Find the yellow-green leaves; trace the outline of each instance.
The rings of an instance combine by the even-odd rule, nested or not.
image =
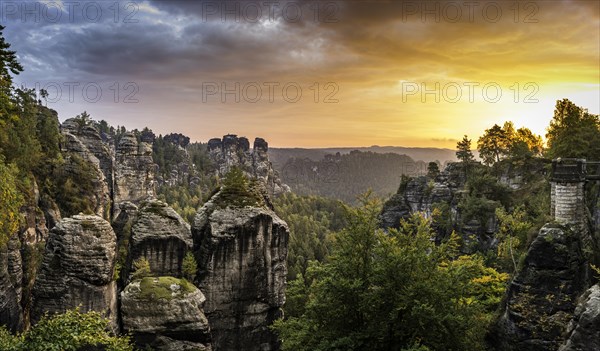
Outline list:
[[[0,157],[0,247],[4,246],[13,234],[15,234],[19,227],[20,217],[19,210],[23,203],[23,199],[17,188],[17,168],[13,165],[5,165],[2,159]]]

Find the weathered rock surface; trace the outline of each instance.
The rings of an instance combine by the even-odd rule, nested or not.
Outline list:
[[[130,258],[132,262],[142,257],[148,259],[152,274],[158,276],[169,276],[182,277],[182,263],[186,253],[192,249],[192,237],[190,227],[175,211],[165,203],[157,200],[153,200],[143,203],[140,207],[131,229],[130,246]]]
[[[551,223],[543,227],[527,252],[523,268],[512,281],[508,290],[505,310],[498,323],[498,334],[494,336],[498,350],[557,350],[562,343],[565,330],[575,310],[577,298],[587,289],[589,278],[585,244],[579,233],[574,232],[569,228]]]
[[[568,327],[568,338],[564,345],[558,351],[596,351],[600,346],[600,285],[596,284],[586,291],[580,299],[580,302],[575,311],[573,318]]]
[[[255,138],[253,149],[251,152],[248,138],[238,136],[229,134],[224,136],[222,140],[218,138],[211,139],[208,143],[208,149],[210,157],[215,165],[217,175],[222,176],[226,174],[233,166],[238,167],[244,171],[249,177],[261,180],[270,194],[278,194],[291,191],[288,185],[283,184],[280,178],[273,168],[268,156],[268,144],[263,138]]]
[[[143,141],[138,142],[137,138],[133,133],[127,132],[122,137],[116,150],[115,169],[114,208],[113,217],[117,217],[120,211],[120,203],[127,201],[134,203],[139,203],[145,200],[156,198],[154,177],[156,167],[152,158],[152,145]]]
[[[171,277],[148,277],[130,283],[121,294],[121,314],[124,331],[132,333],[139,347],[150,346],[154,350],[167,351],[188,350],[211,351],[210,343],[211,341],[209,324],[203,312],[202,307],[206,299],[200,290],[188,282]]]
[[[85,146],[99,161],[99,166],[103,173],[105,178],[105,181],[110,192],[112,193],[114,185],[113,183],[114,177],[114,148],[109,144],[104,142],[98,130],[93,125],[80,125],[75,117],[64,121],[61,125],[61,130],[69,133],[77,137]]]
[[[82,311],[105,311],[107,316],[114,322],[116,315],[116,285],[113,279],[114,260],[116,252],[116,237],[109,223],[100,217],[85,215],[77,215],[70,218],[65,218],[54,227],[50,233],[41,267],[34,285],[33,296],[32,321],[37,321],[46,312],[52,313],[65,311],[81,305]]]
[[[219,202],[220,192],[200,209],[194,221],[192,231],[194,238],[194,249],[199,266],[198,285],[207,297],[207,302],[204,309],[211,326],[213,338],[213,348],[218,351],[227,350],[278,350],[277,337],[267,328],[273,321],[281,316],[281,308],[285,301],[285,290],[287,269],[286,262],[289,231],[286,223],[279,218],[272,210],[264,207],[224,207]]]
[[[460,201],[466,194],[464,188],[466,181],[464,170],[460,163],[451,163],[434,179],[424,176],[411,178],[401,185],[397,193],[392,196],[384,205],[380,217],[381,225],[383,229],[394,228],[399,228],[399,224],[402,219],[406,220],[415,213],[420,213],[431,219],[435,209],[445,211],[440,213],[447,225],[442,227],[433,223],[433,228],[436,233],[436,242],[440,242],[454,230],[461,235],[462,241],[461,252],[469,254],[479,250],[484,251],[493,247],[496,243],[494,239],[497,228],[497,222],[493,212],[485,220],[474,218],[469,219],[465,218],[459,206]]]
[[[436,182],[424,176],[420,176],[412,179],[406,183],[406,187],[390,198],[384,205],[380,218],[384,228],[398,228],[401,219],[408,219],[412,213],[421,212],[430,218],[433,209],[433,205],[437,203],[452,203],[454,195],[449,186],[442,182]]]
[[[80,139],[67,131],[62,131],[64,142],[62,146],[62,150],[65,161],[64,171],[68,174],[72,174],[74,179],[78,179],[81,172],[88,172],[91,177],[93,185],[93,192],[80,195],[88,197],[93,205],[92,211],[97,215],[106,219],[110,219],[111,195],[109,187],[101,168],[100,160],[93,154]],[[86,170],[82,169],[82,161],[89,166]]]
[[[0,249],[0,325],[4,325],[10,330],[14,332],[22,329],[23,325],[23,313],[21,305],[22,276],[22,272],[20,248],[20,243],[18,236],[14,235],[5,247]]]

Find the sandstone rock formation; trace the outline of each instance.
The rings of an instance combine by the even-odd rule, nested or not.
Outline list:
[[[20,330],[23,326],[23,313],[21,305],[22,277],[22,272],[20,248],[20,241],[16,235],[11,238],[6,247],[0,249],[0,297],[0,325],[4,325],[10,330],[14,332]]]
[[[472,253],[478,249],[489,249],[494,243],[494,234],[497,230],[495,216],[491,214],[485,223],[481,223],[479,219],[463,220],[458,204],[465,193],[463,189],[466,181],[462,165],[458,163],[451,163],[434,179],[422,176],[406,179],[397,192],[384,205],[379,218],[383,229],[398,228],[402,219],[408,219],[413,213],[420,213],[431,219],[435,208],[441,205],[447,207],[447,213],[442,214],[448,223],[448,228],[434,227],[436,234],[436,241],[440,242],[453,230],[461,234],[463,244],[460,250],[464,253]]]
[[[75,136],[83,143],[90,153],[94,155],[99,161],[99,166],[103,173],[105,178],[105,181],[110,192],[112,193],[114,185],[114,148],[109,144],[104,142],[99,132],[93,125],[83,124],[75,118],[71,118],[64,121],[61,125],[61,129],[63,132],[67,132]]]
[[[189,225],[170,207],[166,203],[156,200],[142,203],[131,228],[129,256],[131,263],[144,256],[149,261],[152,274],[159,276],[169,276],[182,277],[182,264],[185,254],[192,249],[192,237]]]
[[[113,278],[114,261],[116,249],[116,237],[109,223],[100,217],[87,215],[77,215],[70,218],[65,218],[52,229],[50,233],[41,267],[36,280],[33,292],[33,308],[31,313],[32,321],[37,321],[45,313],[63,312],[81,305],[82,311],[103,311],[114,323],[116,315],[116,284]]]
[[[34,180],[33,185],[33,201],[22,208],[21,213],[23,220],[19,229],[10,239],[5,247],[0,248],[0,301],[0,325],[6,325],[10,331],[19,331],[29,326],[29,310],[31,302],[31,291],[43,247],[48,236],[48,231],[43,211],[36,204],[40,202],[40,196],[38,186]]]
[[[238,136],[229,134],[224,136],[222,140],[218,138],[211,139],[208,143],[208,149],[210,157],[215,165],[217,175],[223,176],[234,166],[241,168],[249,177],[261,180],[270,194],[278,194],[291,191],[289,187],[282,183],[278,175],[275,171],[268,157],[268,144],[263,138],[255,138],[253,149],[251,152],[248,138]]]
[[[93,205],[92,211],[97,215],[106,219],[110,219],[111,195],[109,187],[101,168],[100,160],[92,153],[80,139],[67,131],[61,131],[65,142],[62,146],[63,157],[65,161],[64,171],[68,174],[72,174],[74,179],[78,179],[81,172],[90,173],[86,175],[92,176],[93,190],[92,192],[80,195],[89,197],[90,201]],[[84,170],[83,164],[86,166]]]
[[[202,307],[206,299],[200,290],[187,281],[169,277],[147,277],[130,283],[121,294],[121,310],[122,322],[124,331],[132,333],[137,345],[141,348],[149,345],[153,350],[164,351],[187,350],[211,351],[211,340],[209,324],[203,312]]]
[[[404,189],[391,197],[385,204],[380,217],[383,228],[398,228],[401,219],[407,219],[412,213],[421,212],[430,217],[435,203],[443,203],[453,204],[454,194],[449,186],[443,182],[439,182],[431,180],[424,176],[420,176],[412,179],[407,182]]]
[[[575,311],[573,319],[570,323],[568,329],[568,340],[560,347],[559,351],[593,351],[597,350],[600,344],[600,285],[596,284],[586,291],[580,299],[580,302]]]
[[[505,310],[498,323],[498,333],[496,340],[499,350],[557,350],[562,343],[565,329],[573,315],[578,297],[587,289],[589,280],[588,263],[586,253],[585,241],[578,232],[574,232],[571,228],[552,223],[548,223],[542,228],[528,250],[523,269],[518,273],[509,286]]]
[[[114,208],[113,217],[117,217],[120,211],[120,203],[126,201],[138,203],[144,200],[156,198],[154,176],[156,168],[152,158],[152,145],[143,141],[138,142],[137,138],[133,133],[127,132],[122,137],[116,149],[115,169]]]
[[[270,209],[264,206],[253,206],[237,207],[229,205],[220,198],[221,193],[217,193],[212,199],[201,208],[195,218],[192,230],[194,238],[194,249],[198,263],[198,285],[208,299],[204,309],[211,326],[213,338],[213,346],[216,351],[231,350],[278,350],[277,337],[267,328],[273,321],[281,316],[281,308],[285,301],[286,268],[287,247],[289,232],[287,225]]]

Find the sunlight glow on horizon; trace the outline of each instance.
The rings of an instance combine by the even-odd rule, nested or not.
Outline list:
[[[251,138],[263,137],[274,147],[362,147],[374,145],[455,148],[456,141],[467,135],[475,142],[487,128],[509,121],[544,137],[557,100],[567,98],[594,114],[600,114],[600,2],[583,0],[531,1],[537,8],[532,22],[525,12],[514,13],[514,2],[501,2],[505,14],[496,21],[479,15],[472,21],[462,17],[459,22],[437,17],[405,16],[400,2],[338,2],[335,22],[314,22],[312,9],[299,21],[288,21],[281,17],[247,21],[222,20],[220,15],[208,20],[197,2],[144,0],[140,2],[135,23],[77,21],[56,23],[7,21],[4,34],[26,69],[15,81],[28,87],[56,83],[63,87],[62,98],[48,106],[57,110],[61,122],[86,110],[93,118],[131,129],[149,127],[157,134],[182,133],[201,143],[230,133]],[[112,86],[116,82],[121,87],[132,81],[140,88],[135,97],[137,103],[114,103]],[[81,88],[92,81],[103,88],[103,101],[90,103],[81,97]],[[239,83],[242,97],[220,91],[207,95],[207,84],[213,87],[231,89]],[[65,82],[76,82],[80,85],[73,101],[69,97]],[[252,83],[261,87],[259,101],[249,102],[255,92]],[[298,101],[293,98],[296,87],[283,91],[290,84],[301,88]],[[275,99],[270,99],[269,83],[276,83]],[[456,85],[461,89],[461,98],[453,100]],[[474,84],[474,98],[470,100],[468,84]],[[494,99],[497,86],[503,95]],[[120,100],[129,92],[120,89]]]

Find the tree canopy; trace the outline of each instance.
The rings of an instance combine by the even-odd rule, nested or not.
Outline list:
[[[547,152],[547,156],[551,158],[583,158],[595,160],[600,160],[600,120],[598,115],[590,114],[587,110],[576,105],[567,99],[557,101],[553,118],[547,131],[546,135],[548,147]]]
[[[486,130],[484,134],[478,140],[478,148],[479,154],[484,164],[493,165],[506,158],[526,158],[541,155],[543,144],[541,137],[534,134],[527,128],[521,128],[515,130],[513,123],[509,121],[504,123],[503,128],[496,124],[492,127]]]
[[[482,258],[475,256],[459,256],[456,234],[445,244],[437,246],[431,240],[433,234],[428,221],[418,215],[402,223],[400,230],[391,230],[387,234],[379,229],[377,220],[380,204],[366,196],[361,199],[362,206],[348,210],[348,227],[334,236],[332,253],[325,263],[312,262],[306,273],[290,283],[288,290],[288,319],[276,322],[275,327],[281,337],[283,350],[453,350],[481,350],[487,324],[504,291],[507,276],[485,266]]]

